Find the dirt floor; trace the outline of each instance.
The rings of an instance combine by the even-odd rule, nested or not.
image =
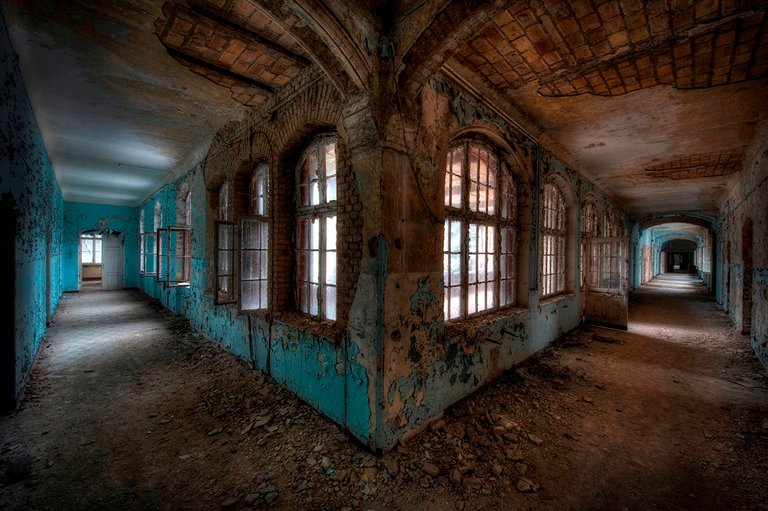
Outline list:
[[[382,456],[374,456],[287,391],[187,329],[184,323],[130,291],[70,295],[63,301],[21,410],[0,418],[1,467],[0,508],[14,510],[117,509],[278,509],[339,510],[623,509],[768,510],[768,377],[749,349],[746,337],[738,334],[699,283],[671,274],[634,293],[628,332],[582,328],[566,336],[534,360],[456,406],[424,433]]]

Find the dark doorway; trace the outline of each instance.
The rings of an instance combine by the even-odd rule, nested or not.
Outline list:
[[[694,273],[696,271],[695,260],[695,252],[697,248],[697,244],[691,240],[681,239],[676,239],[665,242],[662,246],[661,250],[666,254],[665,269],[666,272]]]
[[[0,410],[5,411],[15,408],[16,392],[16,374],[15,303],[15,296],[16,262],[15,258],[17,221],[15,203],[12,197],[5,195],[0,202],[0,214],[3,220],[0,224],[0,267],[10,269],[0,281],[1,283],[3,305],[1,314],[0,339]]]
[[[745,222],[742,231],[742,250],[743,272],[743,289],[742,298],[743,302],[742,313],[742,334],[750,334],[751,330],[752,294],[753,266],[753,221],[749,217]]]

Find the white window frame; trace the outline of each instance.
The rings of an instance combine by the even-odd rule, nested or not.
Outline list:
[[[296,249],[295,296],[297,310],[319,321],[333,321],[337,319],[338,300],[337,243],[338,165],[337,136],[321,136],[314,140],[304,152],[296,170]],[[325,147],[333,146],[333,160],[327,157]]]

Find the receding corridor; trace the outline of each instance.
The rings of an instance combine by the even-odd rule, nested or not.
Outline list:
[[[70,294],[63,300],[22,409],[0,419],[0,436],[6,480],[0,492],[2,509],[237,509],[274,507],[280,509],[588,509],[765,509],[768,492],[768,381],[743,336],[735,333],[698,280],[688,275],[668,274],[659,276],[633,294],[629,332],[582,328],[568,335],[535,360],[476,393],[419,436],[380,457],[373,456],[328,421],[270,380],[191,332],[177,319],[133,291]]]

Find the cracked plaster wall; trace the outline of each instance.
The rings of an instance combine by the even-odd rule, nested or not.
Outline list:
[[[756,355],[768,367],[768,218],[765,213],[768,208],[768,123],[763,121],[753,144],[744,159],[744,167],[734,178],[731,188],[720,209],[721,226],[718,247],[719,259],[725,263],[719,266],[721,274],[722,290],[718,292],[718,300],[728,312],[737,329],[743,329],[745,312],[751,315],[751,324],[747,335]],[[752,272],[745,271],[743,254],[744,246],[742,236],[745,223],[752,220],[753,241],[752,252]],[[744,294],[745,284],[751,280],[752,291],[750,297]],[[750,309],[745,311],[745,305]]]

